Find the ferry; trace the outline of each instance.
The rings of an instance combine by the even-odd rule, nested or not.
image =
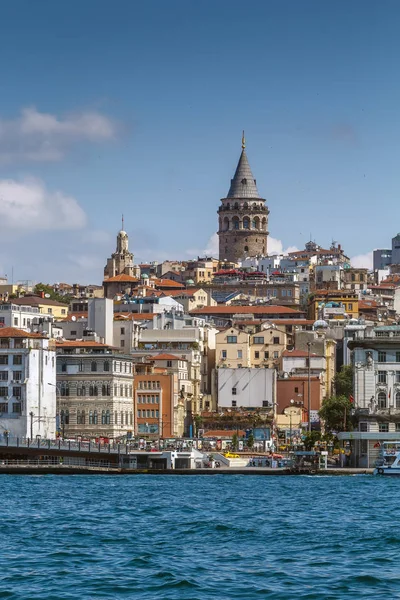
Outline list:
[[[395,441],[391,442],[383,442],[381,445],[380,455],[376,462],[373,474],[375,475],[394,476],[400,476],[400,441]]]

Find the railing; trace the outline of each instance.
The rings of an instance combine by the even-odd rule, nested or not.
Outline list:
[[[44,439],[30,440],[29,438],[3,437],[0,441],[0,447],[21,448],[56,450],[76,451],[81,452],[94,452],[114,454],[129,454],[130,446],[125,444],[109,443],[79,442],[68,440],[56,440]]]
[[[113,468],[118,468],[119,464],[113,464],[108,461],[100,460],[99,461],[93,460],[88,460],[83,463],[81,460],[75,460],[68,457],[67,462],[61,462],[60,459],[55,460],[47,459],[42,460],[38,459],[18,460],[20,459],[8,459],[0,460],[0,469],[6,466],[29,467],[39,467],[43,466],[62,467],[83,467],[81,468],[90,467]]]

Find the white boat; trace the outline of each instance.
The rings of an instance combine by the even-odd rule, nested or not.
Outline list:
[[[373,474],[375,475],[394,476],[400,476],[400,441],[395,441],[391,442],[383,442],[381,445],[380,455],[376,462]]]

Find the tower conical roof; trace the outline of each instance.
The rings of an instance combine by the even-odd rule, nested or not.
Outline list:
[[[227,198],[236,198],[240,199],[247,198],[257,198],[261,199],[257,188],[256,181],[252,173],[244,146],[235,172],[234,178],[231,181],[231,183]]]

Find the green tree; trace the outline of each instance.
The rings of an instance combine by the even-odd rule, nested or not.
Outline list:
[[[344,396],[348,398],[352,395],[353,389],[353,370],[351,366],[347,366],[343,365],[340,370],[336,375],[334,382],[336,392],[336,396]]]
[[[308,450],[312,450],[315,446],[316,442],[320,440],[322,435],[321,432],[317,431],[310,431],[312,432],[307,432],[304,439],[304,445],[307,451]]]
[[[34,294],[38,294],[42,292],[46,295],[48,294],[50,299],[67,304],[70,302],[71,298],[70,296],[63,296],[54,291],[53,287],[47,284],[39,283],[34,287]]]
[[[254,437],[252,433],[248,436],[247,443],[248,448],[252,448],[254,444]]]
[[[338,432],[352,429],[352,423],[351,412],[353,405],[347,396],[342,395],[340,396],[335,396],[328,398],[323,401],[321,409],[319,411],[320,418],[324,421],[325,429],[329,432],[334,431]]]
[[[235,432],[232,437],[232,446],[233,450],[237,450],[238,448],[238,436]]]

